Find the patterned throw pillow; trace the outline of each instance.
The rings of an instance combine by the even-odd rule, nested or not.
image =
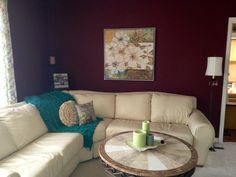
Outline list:
[[[77,111],[75,104],[75,101],[70,101],[72,100],[68,101],[67,101],[63,103],[60,107],[59,112],[59,116],[62,123],[67,126],[71,126],[79,124],[79,119]]]
[[[89,102],[84,104],[80,104],[76,105],[77,110],[79,115],[79,124],[82,125],[90,122],[97,119],[96,118],[96,117],[93,105],[93,101],[91,101]]]

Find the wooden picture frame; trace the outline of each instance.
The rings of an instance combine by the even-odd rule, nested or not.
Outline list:
[[[156,27],[148,27],[146,28],[130,28],[108,29],[104,29],[104,80],[117,80],[140,81],[154,81],[155,56],[155,39]]]

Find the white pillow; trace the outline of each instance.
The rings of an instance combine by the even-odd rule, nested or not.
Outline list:
[[[7,156],[17,150],[16,144],[14,143],[12,135],[11,135],[6,127],[0,122],[0,138],[1,142],[0,153],[0,159],[1,159]]]
[[[13,139],[18,149],[23,147],[37,138],[44,134],[48,131],[38,111],[33,105],[28,104],[20,106],[11,108],[3,109],[0,110],[0,120],[8,129],[10,133],[13,137]]]
[[[152,98],[151,109],[151,121],[154,122],[173,123],[178,123],[187,124],[189,119],[190,114],[192,113],[193,109],[195,106],[196,98],[191,96],[164,94],[153,94]]]
[[[151,95],[147,93],[140,93],[134,94],[136,93],[129,93],[131,94],[126,93],[122,94],[123,93],[118,93],[116,99],[116,107],[115,118],[123,119],[142,120],[150,120],[151,108]]]
[[[91,101],[93,101],[93,104],[96,116],[106,118],[113,118],[115,113],[115,101],[116,97],[115,94],[96,93],[84,93],[78,94],[80,93],[72,95],[75,97],[75,98],[78,104],[83,104],[87,103]]]

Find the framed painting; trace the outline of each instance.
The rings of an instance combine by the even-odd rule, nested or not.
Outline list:
[[[54,88],[57,89],[67,89],[69,88],[68,75],[67,73],[53,73]]]
[[[154,79],[155,50],[155,36],[156,30],[153,26],[148,28],[131,28],[109,29],[104,29],[104,80],[118,80],[141,81],[153,81]]]

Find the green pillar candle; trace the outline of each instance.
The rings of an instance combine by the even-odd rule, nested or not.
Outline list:
[[[146,145],[146,132],[142,130],[138,129],[139,130],[135,130],[133,133],[133,146],[138,147],[145,147]]]
[[[142,130],[146,131],[146,133],[148,133],[150,129],[150,121],[143,121],[142,124]]]

